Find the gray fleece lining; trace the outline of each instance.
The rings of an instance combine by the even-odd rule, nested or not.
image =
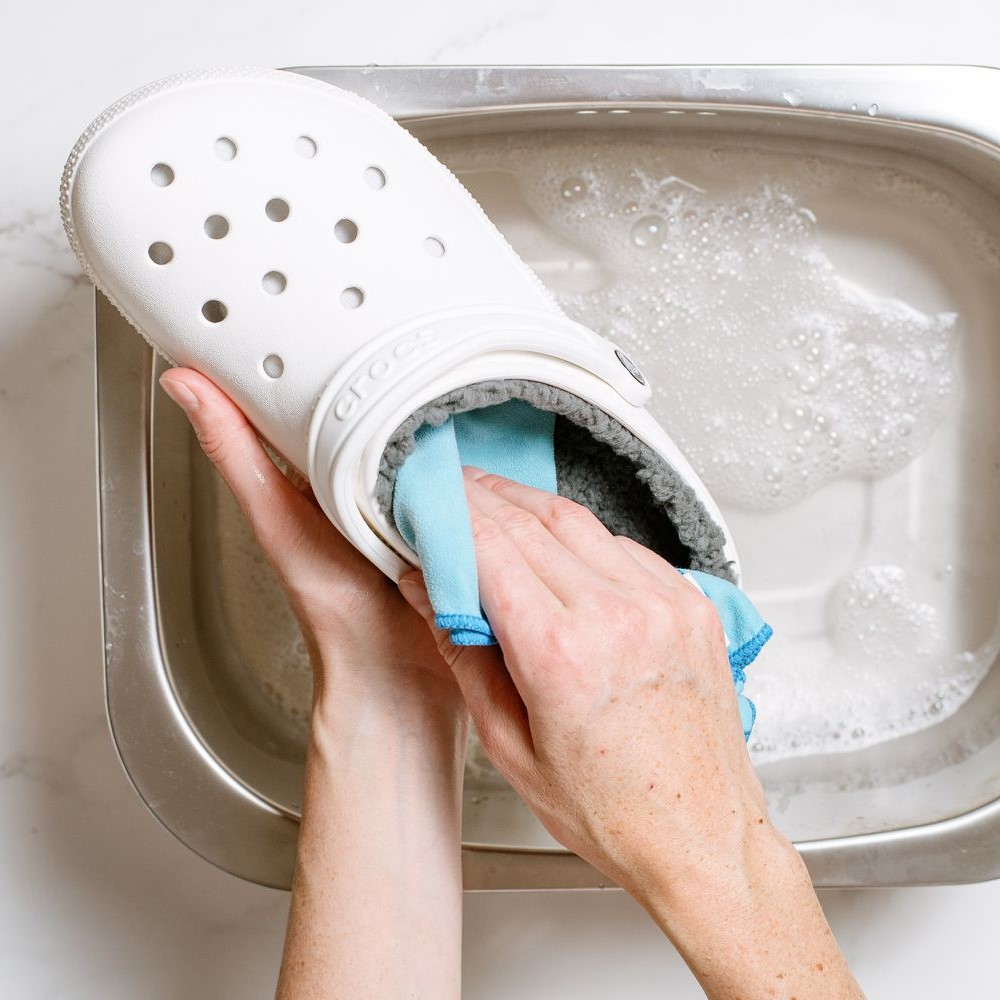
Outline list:
[[[629,536],[680,567],[701,570],[733,581],[732,565],[723,553],[724,535],[691,488],[667,462],[608,413],[566,391],[539,382],[507,379],[476,383],[447,393],[418,409],[393,432],[382,455],[376,487],[376,499],[386,516],[392,518],[392,499],[397,471],[414,449],[414,434],[423,423],[438,427],[453,414],[495,405],[517,398],[556,415],[555,450],[558,493],[589,507],[613,533]],[[636,480],[646,488],[637,491]]]

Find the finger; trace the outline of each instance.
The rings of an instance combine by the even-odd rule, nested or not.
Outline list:
[[[265,441],[261,441],[263,447],[268,456],[279,470],[289,481],[297,491],[312,498],[315,498],[308,478],[297,470],[274,446]]]
[[[511,504],[532,513],[562,545],[593,569],[616,581],[630,581],[635,571],[634,563],[615,541],[615,537],[590,509],[567,498],[544,491],[470,467],[465,470],[467,475]]]
[[[671,587],[679,585],[693,585],[672,564],[654,552],[632,539],[625,536],[615,536],[614,540],[616,544],[634,563],[666,585]]]
[[[399,589],[405,599],[420,615],[435,634],[439,649],[450,666],[478,731],[485,752],[506,775],[512,772],[526,773],[535,756],[525,705],[496,647],[457,647],[452,645],[446,631],[436,627],[433,610],[420,572],[406,573],[399,581]]]
[[[516,638],[527,638],[536,631],[540,621],[565,609],[562,603],[533,569],[513,540],[499,524],[470,502],[469,511],[475,549],[480,599],[492,627],[504,650]]]
[[[524,558],[522,553],[500,526],[470,503],[469,511],[475,549],[479,596],[483,608],[506,658],[506,666],[523,698],[527,703],[532,679],[523,664],[532,662],[531,658],[519,657],[518,650],[544,643],[546,630],[566,608],[538,576]],[[443,646],[439,644],[442,654],[451,664],[455,660],[455,648],[446,638]]]
[[[455,663],[465,650],[478,651],[483,647],[465,647],[455,646],[450,640],[450,631],[438,627],[435,618],[435,614],[421,574],[418,570],[410,570],[398,579],[397,584],[401,595],[425,622],[432,632],[440,655],[458,679],[458,670]]]
[[[564,606],[570,606],[580,593],[583,582],[593,574],[585,563],[561,543],[532,512],[509,502],[502,496],[480,484],[474,477],[465,476],[466,493],[471,510],[490,519],[499,526],[518,550],[522,558]]]
[[[205,453],[220,473],[247,517],[254,533],[266,551],[275,554],[301,538],[301,521],[295,517],[311,509],[307,515],[312,521],[317,512],[306,496],[299,492],[269,458],[255,430],[240,410],[215,384],[199,373],[189,369],[176,368],[165,372],[159,380],[167,395],[184,410]]]

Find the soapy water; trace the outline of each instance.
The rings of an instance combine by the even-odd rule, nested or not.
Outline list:
[[[217,595],[222,619],[227,624],[226,639],[235,658],[255,683],[255,694],[267,706],[276,710],[289,735],[303,739],[308,730],[312,697],[312,670],[304,639],[277,578],[249,529],[245,516],[220,477],[213,477],[217,520],[212,557],[225,570],[217,575]]]
[[[902,172],[806,157],[761,157],[753,151],[671,143],[515,135],[436,143],[435,150],[493,213],[482,180],[502,176],[512,182],[522,203],[509,226],[511,242],[539,271],[569,315],[614,340],[640,363],[654,385],[652,407],[725,510],[741,509],[777,517],[833,482],[848,479],[881,480],[907,467],[921,454],[962,397],[955,361],[962,331],[955,311],[926,312],[913,303],[877,294],[841,273],[824,249],[814,195],[838,187],[898,203],[899,212],[919,211],[964,234],[969,254],[999,272],[996,242],[948,194]],[[1000,632],[971,649],[960,649],[940,608],[916,597],[920,582],[908,577],[908,552],[879,552],[877,561],[864,553],[826,594],[825,626],[807,637],[777,634],[748,673],[747,692],[759,709],[750,747],[756,761],[856,749],[940,722],[964,702],[1000,653]],[[222,517],[243,540],[228,547],[235,578],[251,581],[235,620],[265,622],[245,645],[248,666],[269,701],[303,731],[308,723],[308,660],[277,585],[260,559],[235,504],[224,504]],[[498,780],[475,744],[470,751],[469,776],[481,784]],[[547,267],[535,245],[540,232],[556,242],[555,266]],[[287,627],[278,627],[263,605],[282,608]]]
[[[842,580],[830,596],[828,611],[829,647],[805,655],[794,643],[777,640],[761,659],[748,693],[758,706],[758,722],[749,742],[752,755],[757,763],[807,754],[860,749],[940,722],[960,707],[991,667],[1000,651],[1000,629],[976,650],[952,652],[936,607],[913,597],[905,569],[888,563],[860,566]]]
[[[512,177],[529,213],[576,257],[577,274],[550,269],[546,276],[565,312],[621,345],[643,367],[654,388],[651,406],[724,509],[779,514],[836,480],[888,478],[919,458],[960,397],[955,363],[961,329],[956,311],[927,312],[902,299],[876,294],[840,272],[824,249],[819,221],[810,204],[831,189],[852,189],[871,199],[897,199],[900,211],[922,211],[967,235],[968,251],[997,272],[996,246],[964,209],[943,192],[906,173],[808,157],[772,156],[750,149],[632,140],[515,135],[436,148],[474,191],[492,174]],[[956,650],[936,607],[914,598],[903,566],[863,562],[829,589],[823,633],[807,637],[777,635],[749,671],[746,692],[757,703],[758,720],[749,746],[757,763],[800,755],[857,749],[931,725],[957,709],[981,681],[1000,651],[1000,632],[972,650]],[[531,260],[532,245],[513,232],[513,245]]]
[[[816,216],[779,182],[767,179],[717,194],[664,170],[667,154],[614,156],[611,148],[580,170],[578,149],[556,151],[521,143],[511,147],[508,165],[496,144],[466,164],[516,169],[524,199],[545,224],[604,263],[609,278],[593,289],[558,294],[566,313],[620,344],[651,374],[657,412],[669,415],[669,431],[719,502],[761,511],[791,504],[839,476],[885,476],[903,467],[923,450],[952,402],[954,377],[951,364],[957,326],[955,313],[926,314],[901,301],[872,295],[840,276],[818,242]]]

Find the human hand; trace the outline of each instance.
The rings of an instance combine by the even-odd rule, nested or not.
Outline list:
[[[278,575],[307,644],[314,669],[314,704],[322,705],[332,687],[339,699],[379,697],[391,701],[414,698],[464,714],[464,705],[449,671],[421,620],[400,596],[398,588],[346,541],[320,508],[307,481],[293,471],[287,476],[272,462],[252,426],[234,403],[210,380],[192,369],[174,368],[161,375],[160,385],[186,413],[202,447],[231,489],[268,561]]]
[[[630,889],[667,874],[673,881],[720,862],[718,851],[738,846],[748,827],[766,824],[763,794],[746,752],[720,617],[711,602],[662,559],[636,543],[612,536],[589,510],[572,502],[477,470],[466,470],[466,483],[475,539],[482,601],[504,654],[502,663],[496,650],[441,648],[464,688],[485,750],[557,840]],[[407,576],[402,589],[428,619],[431,613]],[[706,786],[715,789],[710,797],[698,793]]]
[[[186,411],[202,447],[230,487],[264,553],[279,576],[309,648],[314,671],[314,704],[303,786],[303,809],[287,935],[277,997],[458,996],[460,977],[461,873],[459,853],[462,781],[467,715],[459,690],[422,621],[402,599],[397,588],[348,543],[326,517],[305,481],[284,475],[270,458],[242,412],[209,380],[193,370],[171,369],[160,378],[164,390]]]
[[[800,857],[768,820],[764,796],[746,750],[721,622],[714,605],[661,558],[630,540],[612,536],[591,512],[573,502],[468,468],[466,485],[475,542],[482,604],[502,649],[452,647],[442,632],[438,643],[461,687],[487,754],[555,838],[629,890],[675,942],[710,997],[761,996],[847,999],[861,996],[825,920]],[[399,581],[402,592],[433,628],[433,613],[416,572]]]

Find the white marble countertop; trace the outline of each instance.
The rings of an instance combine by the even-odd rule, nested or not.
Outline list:
[[[151,5],[105,0],[84,4],[19,4],[5,24],[0,189],[0,450],[6,469],[0,485],[0,958],[3,997],[184,1000],[271,997],[287,908],[287,895],[240,882],[198,859],[158,825],[133,794],[114,754],[103,710],[96,527],[91,291],[68,250],[57,216],[57,186],[64,157],[81,129],[107,104],[135,87],[168,73],[215,64],[500,63],[950,62],[1000,64],[1000,8],[991,0],[951,0],[946,9],[908,0],[852,0],[816,6],[785,0],[764,5],[718,0],[706,14],[704,5],[622,0],[598,15],[572,0],[496,0],[492,5],[434,1],[367,4],[170,1]],[[470,1000],[701,997],[676,954],[632,903],[620,893],[469,895],[466,906],[466,997]],[[1000,883],[968,887],[828,893],[822,898],[837,934],[872,999],[994,996],[996,930],[1000,928]]]

